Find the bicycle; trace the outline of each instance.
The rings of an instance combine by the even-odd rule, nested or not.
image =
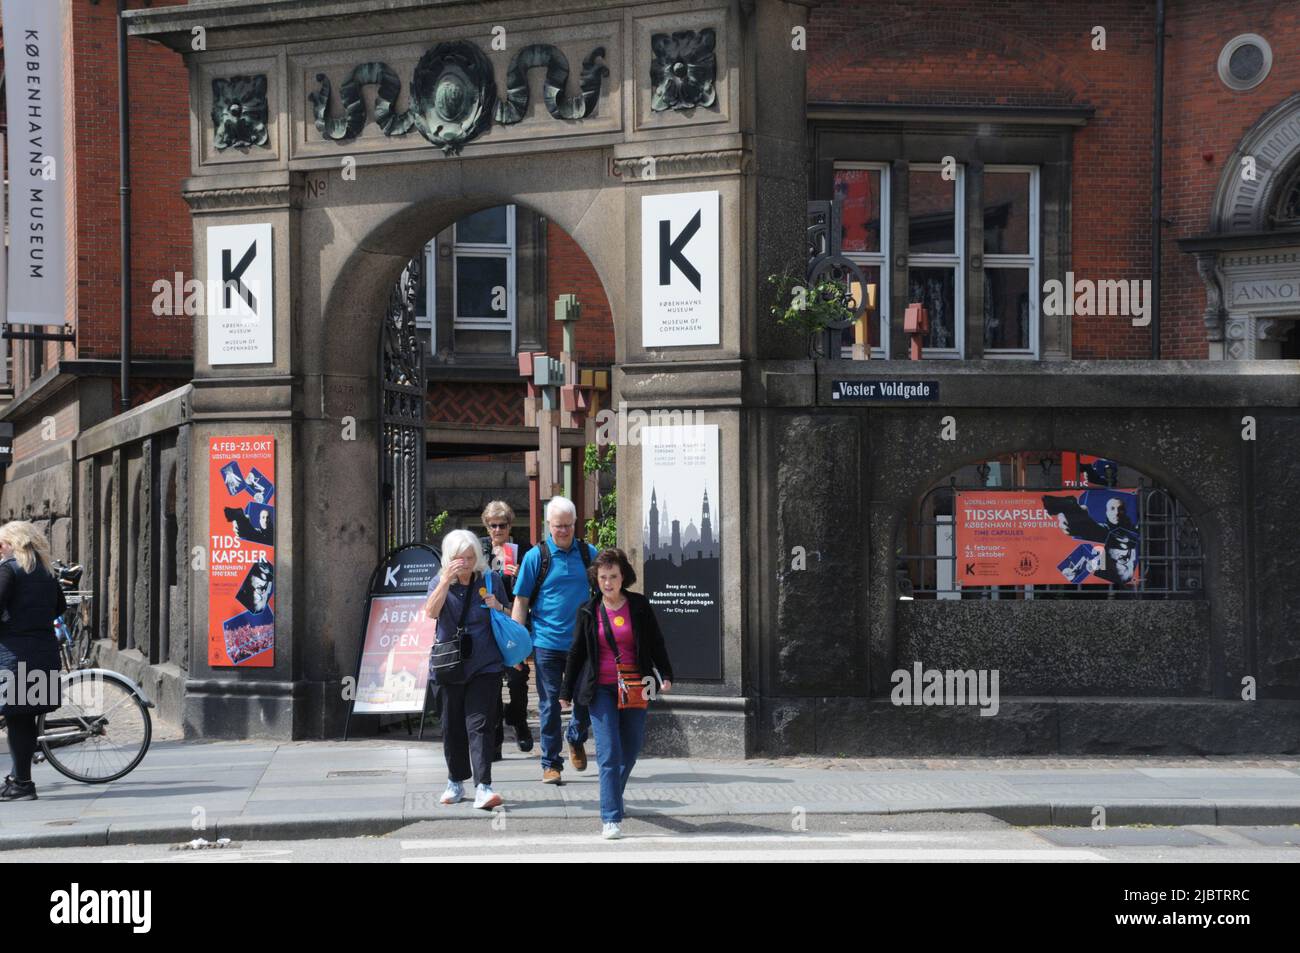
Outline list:
[[[132,680],[112,670],[90,667],[91,639],[81,611],[94,594],[73,588],[80,579],[81,566],[66,566],[56,561],[55,570],[70,608],[55,621],[55,632],[59,640],[63,672],[60,676],[61,706],[56,710],[39,716],[37,726],[39,751],[33,756],[33,763],[47,762],[67,778],[85,783],[105,783],[119,779],[141,764],[152,738],[152,723],[149,709],[155,706]]]

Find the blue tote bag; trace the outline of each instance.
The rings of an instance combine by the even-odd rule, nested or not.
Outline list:
[[[505,613],[493,610],[490,614],[493,634],[506,666],[512,667],[522,662],[531,654],[533,647],[531,638],[527,628],[516,622]]]

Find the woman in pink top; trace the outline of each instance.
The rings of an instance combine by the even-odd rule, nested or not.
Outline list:
[[[651,698],[671,689],[672,673],[662,634],[649,601],[641,594],[628,591],[627,587],[636,581],[635,573],[622,550],[608,549],[599,554],[588,569],[601,594],[579,608],[563,683],[559,696],[566,711],[574,699],[590,706],[599,770],[602,834],[607,840],[621,836],[620,824],[624,815],[623,794],[644,739],[647,708],[619,708],[619,663],[635,667],[634,688],[643,690]]]

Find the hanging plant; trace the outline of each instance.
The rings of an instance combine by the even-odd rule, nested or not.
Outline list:
[[[814,338],[820,335],[832,324],[852,320],[854,313],[853,303],[847,299],[844,284],[827,278],[811,285],[804,275],[789,272],[768,277],[768,283],[774,287],[774,301],[771,307],[771,314],[780,325]],[[810,346],[810,351],[815,352],[815,346]]]

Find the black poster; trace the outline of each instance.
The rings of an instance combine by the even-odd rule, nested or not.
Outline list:
[[[664,635],[676,677],[721,680],[722,664],[719,481],[719,431],[717,425],[642,427],[643,571],[642,588],[652,605]]]

